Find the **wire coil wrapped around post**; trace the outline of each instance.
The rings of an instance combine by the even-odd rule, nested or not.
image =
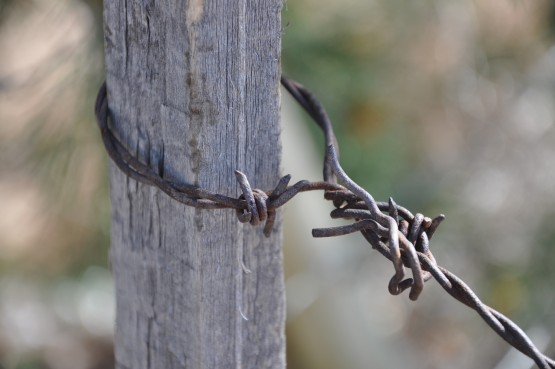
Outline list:
[[[101,85],[96,102],[95,111],[103,142],[111,159],[127,176],[145,184],[157,187],[175,200],[192,207],[203,209],[235,209],[239,221],[255,226],[264,222],[264,235],[270,236],[276,216],[276,210],[301,192],[323,190],[325,199],[331,201],[335,208],[330,214],[332,218],[353,219],[354,223],[344,226],[316,229],[311,232],[314,237],[328,237],[360,232],[370,245],[393,263],[395,273],[389,282],[388,289],[391,294],[397,295],[410,288],[409,296],[410,300],[417,300],[424,287],[425,282],[433,278],[454,298],[477,312],[484,321],[504,340],[530,358],[542,369],[555,368],[555,361],[541,353],[523,331],[516,324],[499,312],[484,304],[462,280],[444,268],[438,265],[430,249],[430,240],[445,217],[441,214],[432,219],[418,213],[414,215],[407,209],[398,205],[390,198],[388,202],[378,202],[365,190],[349,178],[340,165],[337,141],[328,115],[316,97],[300,84],[282,76],[281,83],[319,126],[324,133],[326,148],[323,166],[323,181],[311,181],[303,180],[289,186],[291,177],[287,175],[281,178],[274,189],[268,192],[251,187],[246,175],[236,170],[235,175],[242,192],[238,197],[217,194],[190,184],[175,183],[162,177],[151,168],[133,156],[115,134],[109,123],[109,110],[106,84]],[[411,270],[413,278],[405,278],[405,267]]]

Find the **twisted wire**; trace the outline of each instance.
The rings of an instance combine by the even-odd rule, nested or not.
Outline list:
[[[391,197],[388,202],[378,202],[365,190],[349,178],[340,165],[337,141],[329,118],[324,108],[315,96],[300,84],[282,76],[281,83],[319,126],[324,134],[326,148],[323,169],[323,182],[302,180],[290,186],[291,177],[287,175],[280,179],[273,190],[267,192],[251,186],[246,175],[239,171],[235,171],[235,176],[242,193],[237,198],[215,193],[190,184],[177,183],[162,177],[153,169],[132,155],[111,128],[106,83],[100,87],[95,106],[95,112],[104,145],[108,154],[117,167],[128,176],[142,183],[156,187],[175,200],[189,206],[204,209],[235,208],[238,221],[255,226],[264,222],[264,235],[270,237],[276,217],[276,210],[301,192],[323,190],[325,199],[331,201],[335,208],[330,215],[334,219],[340,218],[355,221],[348,225],[335,227],[312,229],[312,237],[330,237],[360,232],[371,246],[392,262],[395,271],[388,285],[390,294],[397,295],[410,288],[409,296],[410,300],[417,300],[423,289],[425,282],[434,278],[447,293],[463,304],[476,311],[489,327],[508,343],[530,358],[542,369],[555,368],[555,361],[540,352],[525,333],[510,319],[482,302],[470,288],[457,276],[438,265],[430,249],[430,240],[445,217],[442,213],[432,219],[419,213],[413,215],[409,210],[396,204]],[[405,278],[405,268],[410,269],[412,277]]]

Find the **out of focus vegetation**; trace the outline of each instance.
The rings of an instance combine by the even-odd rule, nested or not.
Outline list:
[[[439,263],[463,277],[485,301],[517,321],[551,356],[555,356],[555,268],[555,228],[552,221],[555,208],[555,4],[547,0],[448,0],[402,1],[397,0],[287,1],[283,13],[283,71],[315,92],[326,106],[337,130],[344,168],[379,200],[392,196],[405,207],[432,216],[442,211],[448,217],[431,246]],[[107,162],[92,115],[93,97],[103,77],[101,0],[0,0],[0,368],[92,369],[113,367],[112,348],[113,296],[108,261],[110,211],[108,201]],[[317,289],[301,289],[294,281],[325,280],[306,265],[315,257],[292,236],[286,237],[298,251],[286,246],[288,286],[310,302],[301,305],[292,293],[287,304],[301,306],[290,317],[288,328],[289,369],[307,369],[389,367],[436,368],[513,367],[515,361],[503,360],[508,346],[487,329],[477,316],[429,285],[418,302],[412,303],[404,296],[388,297],[385,285],[392,268],[362,244],[343,251],[345,240],[335,240],[334,257],[344,261],[335,271],[331,261],[324,273],[342,276]],[[371,347],[380,344],[391,349],[375,355]],[[320,133],[313,129],[315,143],[321,147]]]
[[[288,3],[283,15],[283,70],[315,91],[328,109],[338,133],[344,168],[377,198],[385,201],[390,196],[411,210],[434,216],[441,212],[448,216],[431,245],[439,263],[461,276],[488,303],[518,321],[552,357],[555,353],[555,291],[552,286],[555,281],[555,235],[552,217],[555,207],[555,92],[554,3],[549,1],[486,0],[474,1],[329,1],[307,0]],[[328,272],[343,274],[343,280],[319,287],[326,291],[289,323],[290,368],[338,368],[397,367],[428,368],[525,367],[530,361],[502,360],[508,348],[477,317],[430,285],[419,301],[413,304],[396,296],[398,304],[372,310],[385,293],[385,276],[373,276],[374,260],[382,257],[361,247],[352,252],[351,263]],[[381,292],[362,290],[368,296],[360,308],[378,314],[383,322],[392,310],[405,309],[395,315],[396,336],[364,333],[364,329],[378,331],[375,317],[368,318],[375,324],[364,324],[365,313],[343,306],[343,310],[327,312],[324,306],[340,296],[347,300],[356,294],[343,292],[353,287],[354,275],[369,277],[363,284],[383,283]],[[389,342],[387,353],[371,348],[379,342],[365,340],[374,334],[374,339]],[[322,322],[345,313],[352,317],[336,319],[344,323],[319,323],[312,316],[318,315]],[[292,281],[304,272],[295,265],[287,270]],[[314,334],[298,331],[299,324],[313,330]],[[337,354],[339,345],[349,354]],[[319,330],[318,325],[327,325],[329,331]],[[325,278],[316,273],[312,280]],[[400,365],[391,364],[401,357]]]
[[[0,2],[0,143],[1,147],[0,188],[0,367],[5,369],[20,368],[85,369],[113,367],[111,335],[113,330],[113,291],[111,277],[108,269],[109,213],[106,158],[102,151],[92,112],[95,91],[103,77],[103,58],[99,16],[89,4],[81,1],[20,0]]]

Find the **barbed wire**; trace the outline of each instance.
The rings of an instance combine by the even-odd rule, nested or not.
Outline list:
[[[241,196],[235,197],[214,193],[193,185],[178,183],[162,177],[153,169],[132,155],[110,127],[106,83],[101,86],[96,100],[95,111],[104,146],[113,162],[128,176],[142,183],[157,187],[175,200],[192,207],[204,209],[234,208],[239,221],[253,225],[265,223],[263,234],[270,237],[276,214],[276,210],[301,192],[323,190],[325,199],[332,201],[335,208],[330,214],[333,219],[341,218],[355,221],[349,225],[311,230],[313,237],[330,237],[360,232],[370,245],[393,263],[394,273],[387,288],[391,294],[397,295],[410,288],[409,296],[410,300],[417,300],[427,280],[433,278],[454,298],[477,312],[490,328],[512,346],[533,360],[540,369],[555,369],[555,361],[541,353],[521,328],[504,315],[483,303],[467,284],[448,270],[438,265],[430,249],[430,241],[437,228],[445,218],[443,214],[430,218],[418,213],[413,215],[409,210],[396,204],[391,197],[388,202],[378,202],[344,172],[339,162],[338,144],[328,115],[316,97],[300,84],[282,76],[281,83],[319,126],[324,133],[326,149],[323,166],[323,181],[302,180],[289,187],[291,177],[287,175],[281,178],[274,189],[270,191],[252,189],[246,175],[236,170],[235,175],[242,192]],[[405,267],[411,270],[412,278],[405,278]]]

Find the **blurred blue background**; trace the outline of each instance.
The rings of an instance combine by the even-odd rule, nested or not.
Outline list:
[[[555,226],[555,3],[550,1],[492,0],[431,0],[407,2],[398,0],[298,0],[283,4],[283,71],[312,90],[327,108],[337,131],[344,169],[380,201],[392,196],[399,204],[432,217],[442,212],[448,216],[431,243],[438,263],[457,274],[477,292],[483,301],[515,320],[550,357],[555,356]],[[102,2],[97,0],[0,0],[0,368],[92,369],[113,367],[112,342],[114,299],[108,260],[110,213],[108,198],[107,161],[92,114],[94,95],[103,78]],[[285,209],[285,247],[288,314],[288,365],[289,369],[376,368],[532,368],[532,362],[514,353],[476,314],[449,297],[431,280],[418,301],[387,294],[387,283],[393,272],[391,264],[361,240],[359,235],[323,240],[310,238],[310,228],[337,224],[327,216],[332,207],[317,194],[303,194]],[[323,143],[320,133],[290,98],[283,93],[283,171],[298,179],[320,180]]]

